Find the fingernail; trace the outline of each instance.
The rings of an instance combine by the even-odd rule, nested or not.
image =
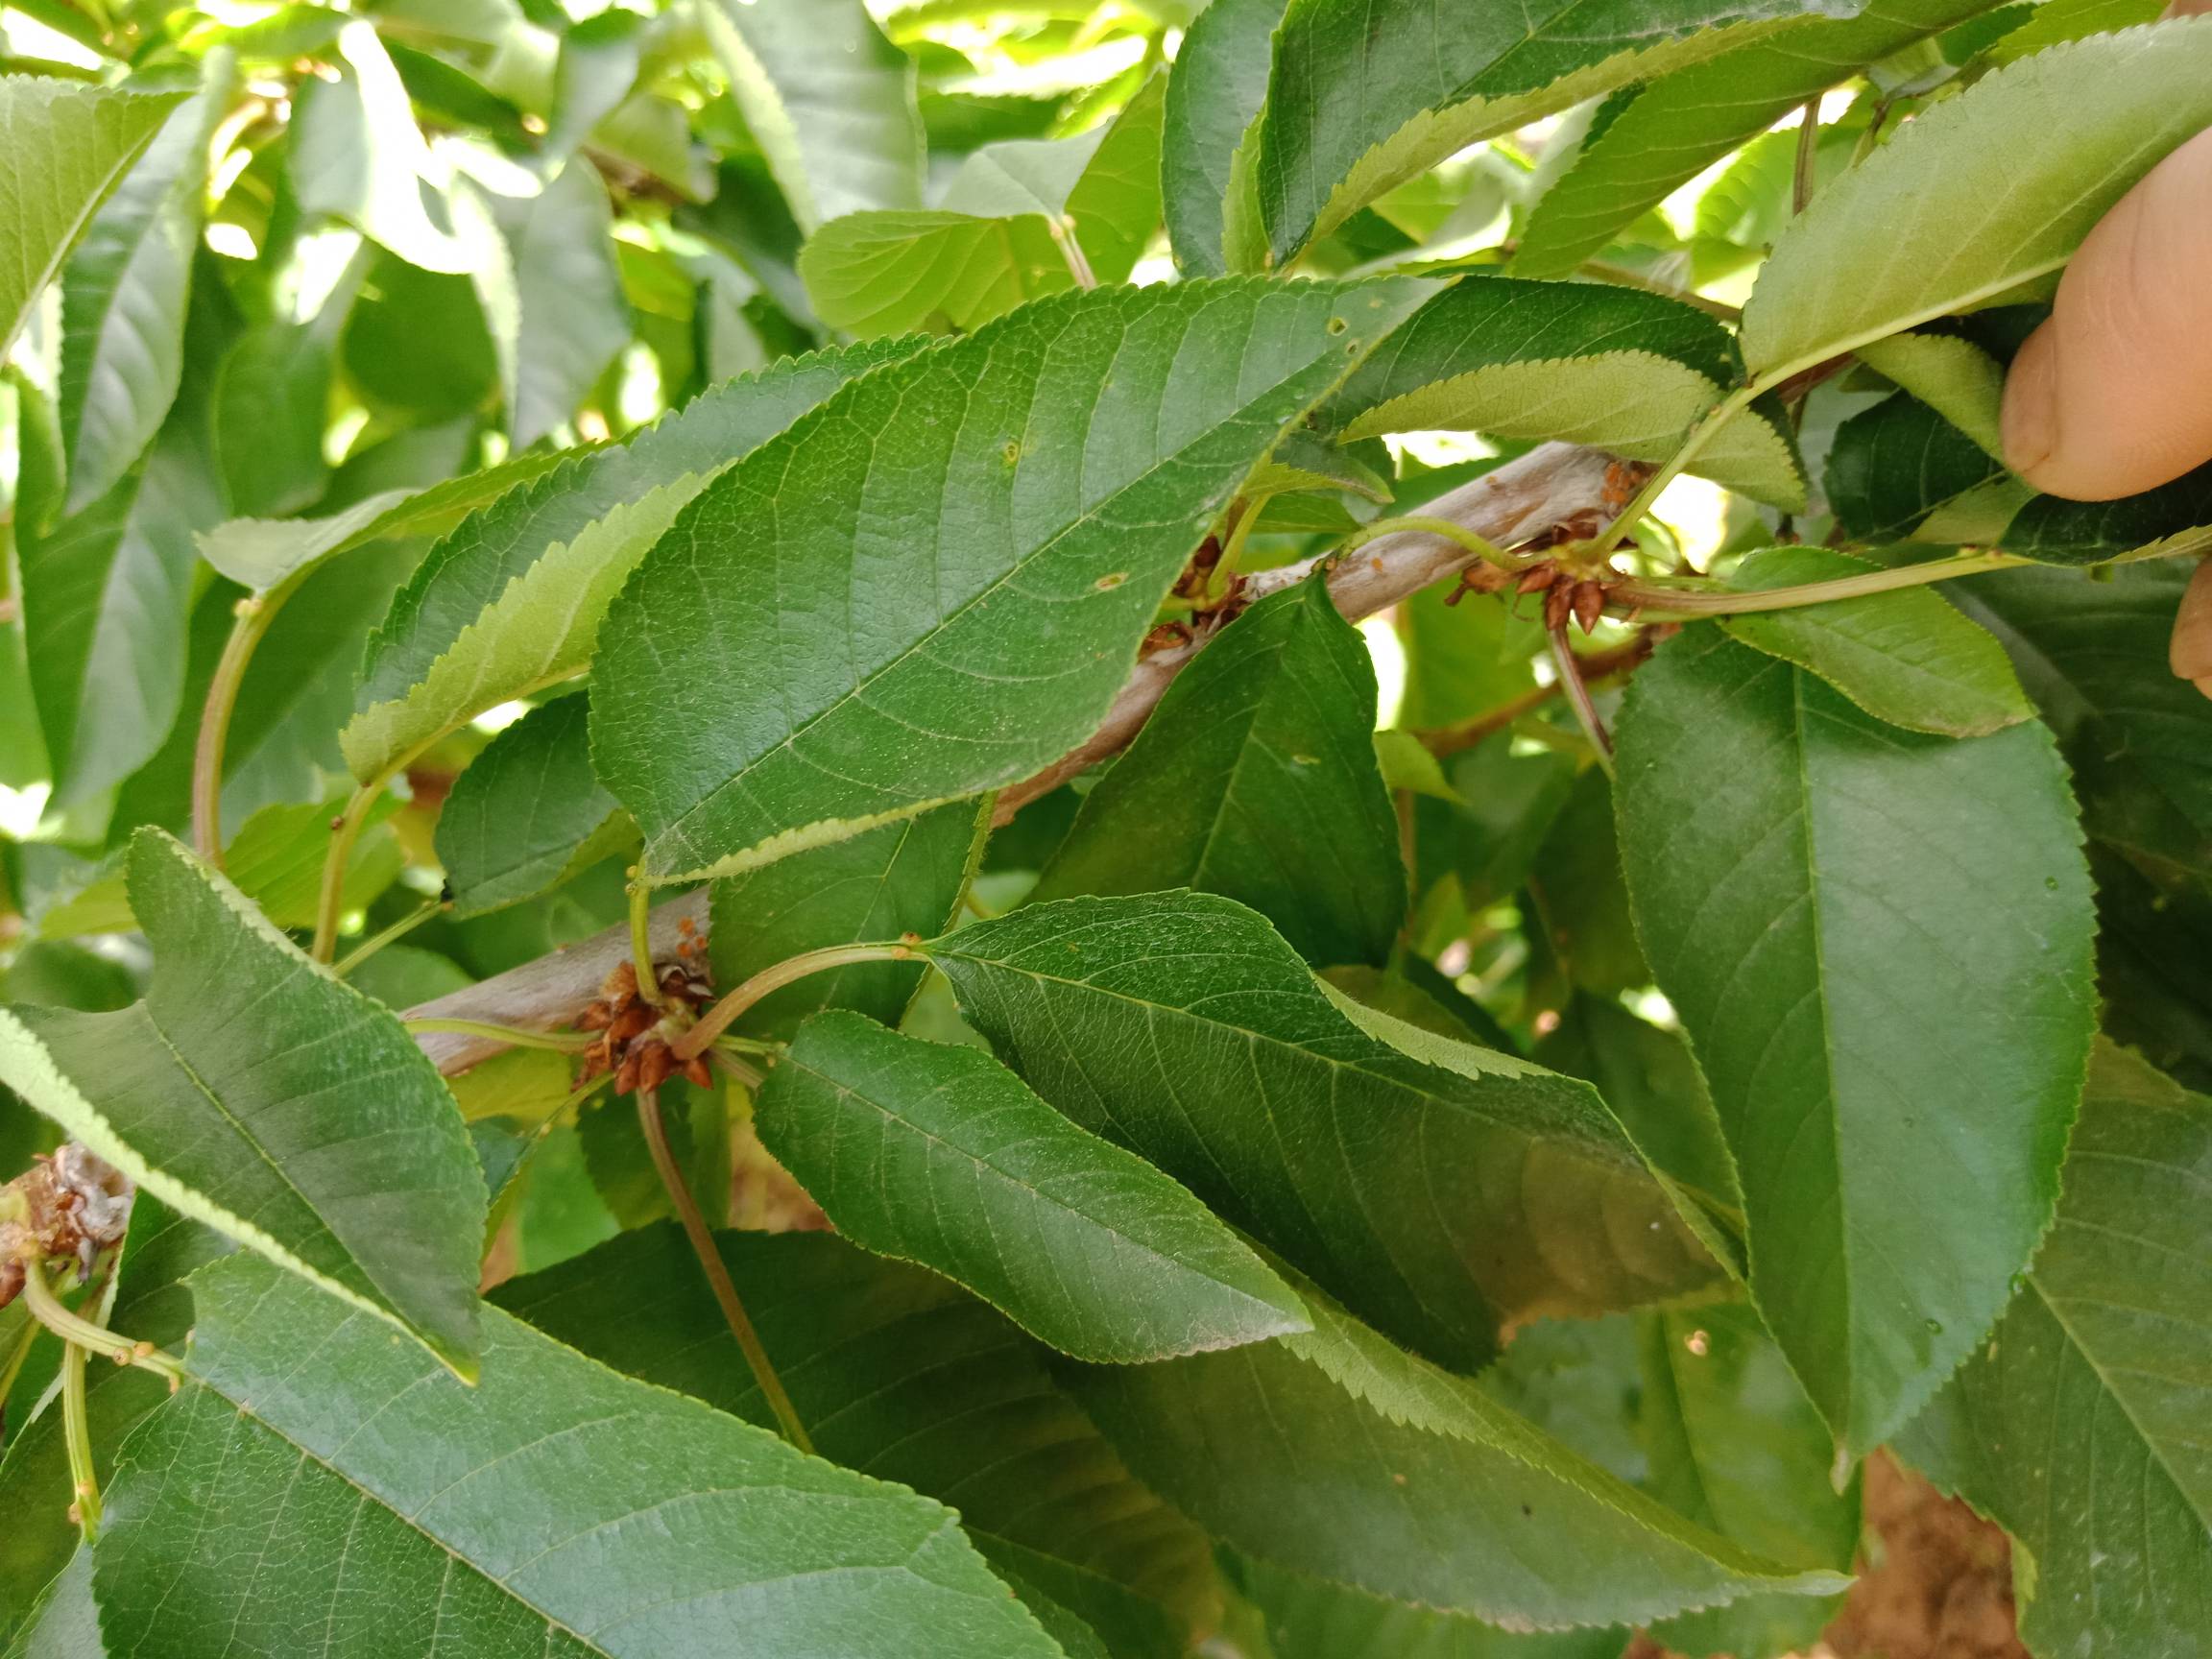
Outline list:
[[[2212,694],[2212,559],[2200,564],[2185,590],[2175,622],[2170,650],[2170,663],[2174,673]]]
[[[2057,429],[2056,343],[2047,322],[2033,332],[2015,356],[2007,380],[2002,409],[2001,433],[2007,466],[2014,472],[2025,476],[2048,459],[2056,445]]]

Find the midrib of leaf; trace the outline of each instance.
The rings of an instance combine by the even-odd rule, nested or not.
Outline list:
[[[702,868],[681,871],[652,868],[652,847],[684,833],[685,827],[775,757],[790,749],[816,724],[856,703],[866,708],[865,690],[926,650],[944,632],[985,601],[995,598],[1072,535],[1091,528],[1107,509],[1141,489],[1217,433],[1249,421],[1248,410],[1312,366],[1310,362],[1247,397],[1223,420],[1195,432],[1190,440],[1035,543],[998,577],[949,612],[940,612],[931,626],[891,658],[866,670],[858,684],[810,715],[776,744],[753,757],[672,821],[649,842],[644,877],[659,883],[733,875],[783,855],[945,805],[965,796],[950,796],[858,818],[823,821],[790,830],[752,848],[729,854]],[[1357,366],[1356,358],[1345,362],[1339,381]],[[1253,471],[1266,463],[1264,454],[1254,463]]]

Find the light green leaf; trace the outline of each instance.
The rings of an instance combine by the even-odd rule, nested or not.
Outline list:
[[[1831,1480],[1835,1451],[1825,1426],[1756,1313],[1739,1303],[1645,1314],[1642,1319],[1640,1428],[1650,1457],[1647,1489],[1670,1508],[1769,1558],[1800,1569],[1848,1574],[1860,1541],[1861,1516],[1856,1479],[1839,1493]],[[1776,1653],[1813,1646],[1840,1602],[1836,1599],[1765,1594],[1668,1621],[1655,1629],[1653,1640],[1686,1655]]]
[[[159,830],[143,830],[132,843],[129,898],[156,959],[146,1000],[116,1014],[25,1007],[0,1014],[0,1076],[67,1131],[176,1208],[228,1233],[351,1304],[413,1333],[456,1373],[474,1375],[477,1345],[475,1285],[485,1206],[483,1183],[450,1096],[428,1060],[392,1015],[315,966],[235,889]],[[241,1013],[252,1015],[251,1041],[239,1032]]]
[[[921,206],[925,137],[916,103],[916,71],[912,60],[888,42],[860,0],[710,0],[700,10],[740,108],[801,229],[806,232],[852,211]]]
[[[612,8],[575,23],[563,31],[554,73],[552,108],[543,140],[543,154],[558,160],[573,155],[602,119],[612,114],[628,97],[637,81],[646,34],[646,19],[635,12]]]
[[[2068,1156],[2056,1225],[1994,1332],[1898,1442],[1903,1456],[2006,1527],[2033,1569],[2018,1575],[2021,1638],[2035,1655],[2189,1652],[2212,1626],[2212,1467],[2201,1431],[2212,1403],[2212,1228],[2203,1194],[2212,1181],[2212,1099],[2183,1091],[2132,1054],[2107,1046],[2099,1049]]]
[[[634,841],[635,831],[615,800],[600,786],[590,768],[587,738],[588,696],[580,693],[554,699],[501,732],[462,775],[440,810],[435,845],[456,913],[464,916],[493,910],[548,891],[590,864]]]
[[[1255,172],[1272,263],[1281,264],[1381,195],[1469,145],[1635,81],[1651,81],[1760,36],[1761,32],[1812,11],[1849,15],[1861,9],[1856,0],[1822,7],[1810,0],[1537,0],[1525,7],[1474,6],[1444,0],[1291,0],[1276,38]]]
[[[1023,302],[1079,285],[1073,261],[1100,282],[1123,281],[1159,219],[1159,134],[1163,82],[1154,80],[1111,123],[1070,139],[1010,141],[977,150],[955,176],[938,210],[871,211],[844,216],[822,228],[802,249],[798,266],[817,313],[825,323],[867,337],[945,326],[970,331]],[[1075,241],[1072,253],[1056,238],[1054,226]]]
[[[892,939],[910,932],[927,938],[950,927],[989,830],[989,810],[967,802],[953,804],[712,883],[709,901],[709,956],[717,984],[731,987],[801,952],[829,946]],[[818,973],[771,993],[740,1017],[734,1028],[743,1035],[787,1042],[806,1016],[828,1007],[851,1007],[884,1024],[896,1024],[914,995],[926,968],[919,962],[865,962]]]
[[[1503,598],[1466,592],[1447,603],[1458,585],[1456,576],[1399,603],[1396,620],[1407,657],[1406,690],[1398,719],[1413,730],[1432,730],[1482,715],[1535,686],[1530,660],[1545,647],[1540,607],[1524,606],[1517,615]]]
[[[1927,404],[1900,393],[1842,421],[1834,435],[1825,469],[1824,491],[1839,524],[1851,539],[1869,544],[1901,540],[1918,533],[1934,515],[2008,477],[2003,467],[1966,434]]]
[[[524,447],[568,421],[585,396],[631,336],[630,311],[615,261],[612,211],[606,187],[595,168],[581,162],[564,167],[536,198],[515,204],[495,197],[494,204],[510,209],[497,214],[513,266],[518,310],[515,346],[507,368],[509,424],[514,446]]]
[[[1994,357],[1970,341],[1953,336],[1909,331],[1862,346],[1856,353],[1863,363],[1888,378],[1967,435],[1993,459],[2004,460],[2000,420],[2005,370]]]
[[[1917,587],[1785,610],[1747,613],[1722,619],[1720,627],[1737,640],[1817,674],[1869,714],[1906,730],[1961,737],[1984,735],[2032,717],[2033,709],[1999,642],[1931,589]],[[1861,574],[1873,567],[1865,561],[1816,547],[1779,547],[1752,553],[1730,576],[1731,587],[1757,591]]]
[[[2005,642],[2046,722],[2060,735],[2090,835],[2115,848],[2166,884],[2191,881],[2212,891],[2212,702],[2167,669],[2165,656],[2178,604],[2191,573],[2185,561],[2167,560],[2119,566],[2095,579],[2082,572],[2024,568],[1974,579],[1950,598]]]
[[[1632,682],[1618,723],[1620,833],[1640,938],[1696,1050],[1738,1168],[1745,1203],[1752,1291],[1772,1332],[1844,1448],[1862,1454],[1896,1431],[1980,1338],[2047,1223],[2093,1025],[2091,896],[2064,771],[2046,730],[2032,722],[1964,741],[1911,734],[1872,720],[1814,676],[1700,627],[1668,643]]]
[[[1561,438],[1599,446],[1631,459],[1659,461],[1673,455],[1691,427],[1743,377],[1733,340],[1719,323],[1695,307],[1636,290],[1583,283],[1541,283],[1472,274],[1427,304],[1363,365],[1323,410],[1323,422],[1350,437],[1453,427],[1517,439]],[[1778,407],[1767,402],[1730,423],[1694,459],[1690,469],[1790,510],[1803,505],[1803,485],[1787,421]]]
[[[832,1234],[770,1235],[721,1233],[716,1242],[769,1355],[824,1457],[867,1476],[902,1483],[956,1507],[968,1531],[992,1557],[1017,1551],[1026,1569],[1107,1632],[1117,1659],[1161,1659],[1183,1650],[1167,1625],[1201,1620],[1212,1598],[1210,1542],[1137,1482],[1046,1369],[1047,1353],[981,1301],[932,1272],[868,1255]],[[666,1225],[624,1235],[573,1261],[500,1286],[494,1301],[560,1340],[622,1370],[764,1426],[774,1421],[679,1231]]]
[[[96,86],[73,81],[12,74],[0,79],[0,146],[11,161],[0,180],[0,247],[9,251],[0,265],[0,356],[5,354],[37,297],[58,271],[72,243],[186,93],[181,90],[156,93]]]
[[[1395,729],[1374,732],[1372,740],[1384,785],[1393,792],[1404,791],[1452,802],[1458,800],[1434,755],[1412,731]]]
[[[760,1141],[821,1206],[838,1231],[865,1249],[931,1267],[980,1294],[1044,1341],[1085,1360],[1130,1363],[1231,1346],[1307,1328],[1300,1301],[1185,1190],[1137,1157],[1070,1122],[985,1053],[904,1037],[850,1011],[832,1010],[809,1018],[772,1072],[756,1110]]]
[[[2166,9],[2161,0],[2042,0],[2020,26],[2007,33],[1989,47],[1984,57],[1991,63],[2004,64],[2059,43],[2091,34],[2114,31],[2155,20]]]
[[[446,203],[428,194],[428,186],[448,182],[448,170],[434,157],[416,124],[407,91],[372,23],[357,19],[340,29],[337,46],[343,65],[335,79],[305,78],[291,127],[290,175],[301,212],[333,216],[351,224],[393,253],[427,271],[467,275],[479,264],[478,245],[458,232]]]
[[[1384,961],[1393,947],[1407,900],[1397,819],[1374,755],[1374,669],[1362,638],[1335,609],[1322,574],[1262,599],[1238,617],[1173,682],[1127,753],[1093,791],[1038,882],[1036,900],[1147,892],[1185,886],[1226,895],[1260,911],[1313,965]]]
[[[349,764],[363,782],[385,775],[436,738],[496,704],[570,677],[588,662],[608,603],[637,561],[706,481],[855,375],[913,351],[917,342],[901,341],[797,358],[713,389],[618,445],[579,453],[471,516],[436,546],[397,595],[368,649],[356,715],[340,737]]]
[[[1218,1214],[1324,1281],[1381,1325],[1454,1365],[1479,1365],[1495,1352],[1497,1325],[1551,1312],[1588,1313],[1661,1298],[1712,1283],[1718,1272],[1593,1090],[1511,1056],[1447,1041],[1328,993],[1261,917],[1226,899],[1195,893],[1036,904],[962,929],[927,948],[972,1021],[1038,1094],[1086,1127],[1120,1142],[1190,1188]]]
[[[1652,81],[1583,146],[1570,169],[1538,201],[1512,257],[1514,274],[1533,277],[1565,276],[1599,252],[1640,216],[1712,164],[1825,89],[1850,80],[1869,65],[1990,8],[1996,0],[1875,0],[1852,18],[1806,16],[1736,50]]]
[[[234,512],[252,517],[277,517],[310,507],[325,492],[330,475],[322,442],[328,420],[336,338],[351,301],[349,293],[333,297],[321,316],[306,324],[268,321],[245,329],[224,358],[216,382],[210,421],[213,458],[224,493]]]
[[[1167,87],[1163,134],[1163,184],[1166,220],[1177,265],[1190,276],[1217,276],[1259,267],[1258,260],[1232,259],[1227,241],[1231,191],[1250,184],[1249,160],[1240,168],[1238,157],[1262,112],[1267,92],[1270,39],[1285,12],[1285,0],[1213,0],[1187,31]]]
[[[315,924],[322,878],[330,845],[330,821],[346,805],[343,796],[324,800],[266,805],[249,817],[226,849],[225,869],[229,880],[278,927],[307,928]],[[341,885],[342,911],[361,910],[391,885],[406,859],[388,820],[398,804],[388,797],[371,810],[349,854]]]
[[[2086,232],[2139,178],[2178,144],[2212,123],[2212,21],[2182,19],[2054,47],[1988,75],[1956,98],[1936,103],[1861,164],[1827,185],[1779,240],[1746,306],[1742,336],[1744,357],[1761,385],[1940,315],[1974,307],[2064,265]]]
[[[1234,1585],[1262,1619],[1270,1659],[1621,1659],[1630,1635],[1620,1627],[1598,1627],[1555,1632],[1508,1630],[1461,1616],[1390,1600],[1260,1561],[1233,1556],[1227,1565]]]
[[[757,1650],[920,1659],[955,1652],[980,1659],[1048,1659],[1059,1651],[957,1533],[957,1517],[941,1505],[799,1454],[769,1432],[611,1372],[499,1311],[486,1310],[484,1382],[468,1389],[352,1310],[242,1256],[195,1274],[194,1382],[133,1432],[112,1489],[94,1578],[108,1638],[119,1647],[193,1659],[235,1651],[242,1639],[269,1653],[430,1659],[463,1631],[472,1659],[614,1656],[692,1659],[730,1653],[733,1631]],[[252,1575],[225,1569],[242,1557],[262,1562]]]
[[[93,218],[62,276],[62,333],[59,398],[69,483],[66,512],[80,513],[116,486],[153,439],[178,391],[183,366],[183,336],[210,132],[228,103],[232,73],[229,54],[219,49],[204,60],[203,90],[171,111],[157,135]]]
[[[595,762],[645,829],[644,877],[655,883],[735,872],[1027,776],[1091,734],[1128,673],[1157,606],[1208,526],[1280,434],[1427,295],[1427,284],[1402,278],[1358,284],[1192,283],[1069,295],[1029,306],[971,336],[859,379],[716,481],[681,516],[613,606],[600,646],[591,730]]]
[[[1813,1596],[1840,1590],[1845,1580],[1831,1572],[1796,1572],[1759,1557],[1669,1510],[1566,1447],[1469,1382],[1394,1347],[1312,1288],[1303,1286],[1315,1326],[1310,1334],[1152,1366],[1070,1369],[1074,1391],[1141,1478],[1228,1545],[1263,1561],[1405,1602],[1527,1628],[1639,1622],[1767,1589]]]

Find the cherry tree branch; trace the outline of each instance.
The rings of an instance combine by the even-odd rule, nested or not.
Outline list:
[[[1621,513],[1651,469],[1579,446],[1554,443],[1544,445],[1428,504],[1423,516],[1459,524],[1484,541],[1503,548],[1586,537]],[[482,982],[407,1010],[409,1020],[458,1020],[541,1031],[567,1026],[597,995],[605,974],[631,955],[629,925],[622,922],[590,938]],[[1436,534],[1407,531],[1377,537],[1339,560],[1327,577],[1331,595],[1347,619],[1361,620],[1455,572],[1465,572],[1469,586],[1492,591],[1510,579],[1462,544]],[[1190,642],[1153,652],[1141,661],[1094,735],[1052,765],[1001,792],[997,821],[1128,745],[1172,681],[1228,618],[1225,612]],[[707,893],[700,889],[653,907],[649,945],[656,960],[674,954],[685,923],[703,933],[707,920]],[[447,1075],[465,1070],[504,1046],[482,1035],[439,1030],[419,1034],[419,1042]],[[1303,580],[1330,555],[1248,577],[1238,596],[1244,605]]]

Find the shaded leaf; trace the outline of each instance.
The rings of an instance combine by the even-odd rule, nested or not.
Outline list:
[[[606,186],[593,167],[579,163],[567,166],[536,197],[499,215],[513,267],[518,309],[517,337],[506,372],[510,432],[516,448],[525,447],[565,421],[632,334],[630,313],[615,262],[612,212]]]
[[[484,1382],[468,1389],[351,1309],[241,1256],[195,1274],[194,1382],[133,1432],[112,1489],[95,1578],[108,1638],[125,1650],[154,1641],[180,1659],[234,1651],[242,1640],[268,1653],[431,1655],[462,1629],[472,1655],[651,1655],[658,1659],[728,1652],[733,1628],[751,1645],[780,1651],[1051,1656],[1057,1649],[971,1551],[943,1506],[799,1454],[769,1432],[610,1372],[497,1310],[486,1310]],[[244,1554],[263,1562],[252,1575],[223,1570]]]
[[[130,856],[130,902],[156,955],[146,999],[115,1014],[22,1007],[0,1015],[0,1075],[69,1132],[171,1205],[233,1236],[351,1304],[414,1333],[455,1371],[473,1375],[477,1347],[475,1286],[484,1210],[483,1184],[451,1099],[427,1058],[390,1013],[332,978],[257,913],[236,889],[157,830],[136,836]],[[241,1040],[239,1012],[252,1011],[253,1041]]]
[[[2212,1472],[2201,1431],[2212,1391],[2212,1243],[2202,1193],[2212,1179],[2212,1099],[2183,1091],[2130,1053],[2107,1046],[2098,1052],[2066,1164],[2056,1224],[1994,1332],[1898,1441],[1900,1453],[1937,1482],[2006,1527],[2034,1566],[2019,1578],[2021,1637],[2035,1654],[2186,1652],[2212,1625]]]
[[[2103,502],[2080,502],[2040,494],[2025,503],[1999,539],[2004,548],[2048,562],[2074,565],[2095,565],[2212,524],[2212,464],[2198,469],[2166,485],[2142,493]]]
[[[1327,992],[1261,917],[1226,899],[1193,893],[1031,905],[928,946],[970,1019],[1040,1094],[1086,1127],[1119,1141],[1187,1185],[1217,1213],[1322,1280],[1382,1325],[1453,1364],[1478,1365],[1494,1352],[1497,1324],[1551,1311],[1594,1312],[1709,1284],[1716,1272],[1594,1091],[1505,1054],[1448,1041]]]
[[[1839,523],[1854,541],[1876,542],[1901,540],[1911,535],[1936,511],[2007,475],[2002,465],[1936,411],[1909,395],[1899,394],[1844,421],[1837,430],[1827,462],[1823,488]]]
[[[2180,20],[2061,45],[1998,70],[1954,98],[1936,103],[1860,164],[1828,185],[1780,238],[1746,306],[1742,334],[1744,358],[1761,385],[1930,319],[1979,305],[2061,266],[2103,214],[2164,155],[2212,122],[2212,23]]]
[[[1392,948],[1407,904],[1397,820],[1374,756],[1374,669],[1362,638],[1336,610],[1323,574],[1262,599],[1233,622],[1174,681],[1126,754],[1086,798],[1075,823],[1040,878],[1033,899],[1146,892],[1184,886],[1223,894],[1260,911],[1311,964],[1382,963]]]
[[[1085,1610],[1109,1598],[1119,1605],[1118,1623],[1164,1624],[1196,1616],[1207,1599],[1210,1545],[1193,1527],[1139,1485],[1046,1368],[1046,1352],[987,1305],[932,1272],[868,1255],[834,1236],[724,1233],[716,1240],[768,1353],[824,1456],[865,1475],[908,1485],[957,1507],[967,1529],[988,1552],[1009,1546],[1064,1592],[1070,1572],[1093,1586]],[[623,1370],[765,1426],[773,1420],[679,1231],[667,1225],[625,1235],[570,1262],[502,1286],[494,1300],[553,1336]],[[1167,1641],[1115,1642],[1115,1652],[1153,1658]]]
[[[839,1231],[866,1249],[930,1266],[982,1295],[1040,1338],[1083,1359],[1130,1363],[1247,1342],[1306,1327],[1299,1301],[1188,1192],[1147,1164],[1067,1120],[985,1053],[904,1037],[852,1012],[833,1009],[808,1019],[759,1096],[757,1125],[763,1143],[821,1205]]]
[[[1639,935],[1696,1049],[1743,1183],[1754,1298],[1840,1443],[1860,1453],[1895,1431],[1981,1336],[2046,1225],[2095,1017],[2089,975],[2094,916],[2072,800],[2050,734],[2033,722],[1965,741],[1911,734],[1874,721],[1812,675],[1695,627],[1667,644],[1632,682],[1619,720],[1621,836]]]
[[[1285,12],[1285,0],[1214,0],[1187,29],[1167,88],[1164,120],[1162,166],[1165,218],[1177,265],[1190,276],[1216,276],[1261,268],[1259,258],[1240,252],[1233,256],[1228,238],[1230,195],[1249,183],[1249,158],[1241,168],[1238,156],[1261,114],[1267,91],[1270,39]],[[1254,217],[1253,205],[1240,208],[1246,218]]]
[[[1610,785],[1603,772],[1594,767],[1580,774],[1549,830],[1528,874],[1528,887],[1551,947],[1575,986],[1605,997],[1650,983],[1650,974],[1633,929],[1620,861]]]
[[[1862,346],[1856,353],[1863,363],[1888,378],[1971,438],[1990,458],[2003,461],[2000,417],[2005,367],[1971,340],[1936,333],[1906,332]]]
[[[1459,1379],[1392,1346],[1315,1291],[1307,1290],[1312,1333],[1152,1366],[1070,1369],[1073,1390],[1141,1477],[1230,1546],[1262,1560],[1394,1599],[1523,1627],[1638,1622],[1767,1589],[1819,1595],[1843,1586],[1836,1574],[1791,1572],[1666,1510]]]
[[[1927,588],[1911,588],[1783,610],[1745,613],[1723,619],[1720,628],[1739,641],[1815,672],[1868,713],[1907,730],[1962,737],[1984,735],[2032,717],[2033,709],[1999,642]],[[1729,579],[1733,588],[1756,590],[1862,574],[1874,566],[1846,555],[1807,546],[1760,550],[1744,560]]]
[[[617,802],[600,786],[590,767],[587,741],[588,695],[579,694],[555,698],[501,732],[461,776],[441,809],[436,833],[437,852],[457,914],[479,914],[544,893],[631,841],[635,834]]]
[[[1715,319],[1687,304],[1632,289],[1569,282],[1538,283],[1476,273],[1431,301],[1370,356],[1323,409],[1325,422],[1351,437],[1442,428],[1476,430],[1512,439],[1571,438],[1638,460],[1661,461],[1675,453],[1688,430],[1743,377],[1733,340]],[[1789,509],[1803,504],[1803,484],[1787,421],[1778,405],[1762,403],[1729,425],[1691,462],[1691,470]]]
[[[618,445],[578,453],[469,517],[435,547],[398,594],[369,645],[355,716],[341,737],[349,764],[363,782],[385,775],[425,745],[488,708],[575,674],[589,661],[606,607],[629,571],[707,480],[857,374],[909,352],[916,343],[901,341],[794,359],[717,387]]]
[[[920,206],[923,171],[923,132],[916,101],[914,63],[885,38],[860,0],[712,0],[701,12],[741,109],[801,229],[808,231],[850,211]]]
[[[717,983],[729,987],[804,951],[835,945],[937,934],[951,926],[989,826],[987,814],[969,803],[953,804],[712,883],[710,898],[709,955]],[[863,962],[809,975],[769,994],[738,1019],[734,1030],[755,1037],[788,1041],[805,1016],[828,1007],[851,1007],[884,1024],[896,1024],[926,971],[920,962]]]
[[[0,355],[12,345],[31,307],[87,222],[186,94],[182,91],[146,92],[13,73],[0,79],[0,145],[12,162],[0,185],[0,244],[10,251],[0,281]]]
[[[735,872],[1024,777],[1090,735],[1126,677],[1156,607],[1211,521],[1279,435],[1424,295],[1425,284],[1394,278],[1365,285],[1197,283],[1073,294],[1026,307],[972,336],[861,378],[718,480],[681,516],[613,606],[599,651],[591,733],[595,762],[646,831],[642,875],[656,882]],[[675,709],[715,709],[712,725],[671,721]]]
[[[1230,1573],[1237,1589],[1262,1615],[1271,1659],[1619,1659],[1628,1639],[1623,1629],[1604,1627],[1565,1631],[1511,1631],[1469,1618],[1387,1599],[1260,1561],[1234,1557]]]

